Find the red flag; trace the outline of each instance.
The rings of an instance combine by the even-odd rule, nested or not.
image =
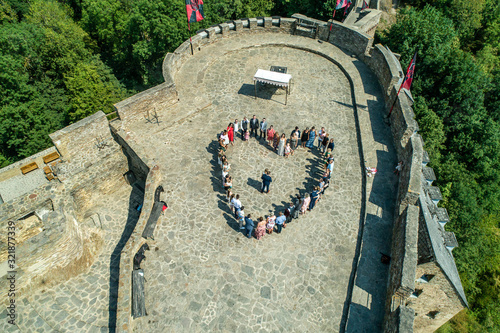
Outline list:
[[[185,0],[186,7],[187,13],[188,23],[192,23],[200,21],[204,19],[203,2],[203,0]]]
[[[417,53],[415,52],[414,56],[408,67],[406,75],[402,85],[402,88],[404,88],[408,90],[410,90],[410,89],[414,75],[415,65],[416,61]]]
[[[336,8],[335,9],[337,10],[343,8],[347,6],[348,0],[337,0]]]
[[[366,1],[366,0],[363,1],[362,9],[360,10],[363,10],[369,8],[369,6]]]

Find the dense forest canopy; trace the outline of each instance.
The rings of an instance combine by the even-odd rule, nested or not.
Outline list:
[[[446,229],[455,232],[460,245],[454,253],[471,309],[463,312],[442,328],[441,332],[500,332],[500,93],[500,6],[497,0],[408,0],[398,11],[396,23],[377,33],[377,39],[399,54],[404,68],[414,54],[418,54],[415,78],[413,82],[414,110],[441,189],[445,199],[441,204],[448,209],[451,221]],[[135,93],[162,82],[161,63],[166,53],[173,50],[191,35],[187,28],[184,0],[33,0],[0,0],[0,161],[0,168],[50,146],[48,134],[100,110],[109,113],[113,111],[113,104]],[[206,19],[192,25],[191,32],[231,19],[274,15],[289,16],[296,12],[327,21],[337,1],[299,0],[207,0],[204,6]]]

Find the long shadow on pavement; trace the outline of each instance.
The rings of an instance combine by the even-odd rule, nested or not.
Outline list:
[[[122,234],[110,257],[110,269],[109,292],[109,300],[108,311],[109,315],[108,324],[109,332],[116,332],[118,292],[120,269],[120,265],[121,253],[132,233],[136,225],[140,215],[140,213],[136,208],[143,203],[145,182],[139,180],[134,183],[132,191],[129,198],[129,208],[127,220]]]

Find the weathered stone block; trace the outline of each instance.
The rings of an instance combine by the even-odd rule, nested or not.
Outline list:
[[[272,26],[272,18],[270,17],[265,17],[263,18],[264,22],[264,28],[271,28]]]
[[[234,20],[233,22],[235,27],[235,31],[239,32],[240,31],[243,29],[243,24],[242,20]]]
[[[249,28],[252,29],[258,28],[257,27],[257,18],[249,18],[248,20],[249,24]]]
[[[229,33],[229,25],[226,23],[221,23],[223,24],[219,24],[220,30],[221,28],[222,37],[227,37]]]
[[[287,32],[291,34],[294,34],[297,20],[293,18],[285,18],[281,17],[280,20],[280,28],[285,32]]]
[[[215,27],[211,27],[205,30],[207,32],[209,40],[211,40],[215,39],[216,31]]]

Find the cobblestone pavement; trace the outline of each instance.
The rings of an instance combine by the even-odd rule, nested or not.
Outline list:
[[[148,152],[154,145],[156,160],[162,170],[164,187],[167,192],[169,211],[159,221],[151,247],[143,266],[146,279],[146,304],[148,316],[134,320],[135,331],[172,332],[222,331],[227,332],[331,332],[343,330],[348,309],[345,305],[351,279],[359,229],[363,187],[357,136],[349,83],[338,67],[321,56],[289,47],[266,46],[265,42],[272,43],[277,36],[263,34],[256,36],[235,37],[205,48],[197,56],[189,59],[176,77],[180,103],[163,114],[161,125],[138,124],[127,133]],[[219,169],[216,163],[216,135],[233,119],[253,116],[264,117],[280,132],[285,132],[288,138],[294,127],[324,126],[335,140],[335,170],[328,193],[313,211],[288,226],[281,234],[265,235],[262,240],[248,239],[240,232],[224,200]],[[235,193],[239,193],[246,212],[256,217],[282,210],[295,194],[307,190],[318,183],[318,154],[303,150],[286,160],[267,148],[263,140],[243,142],[239,138],[228,152]],[[271,87],[259,87],[256,100],[252,78],[257,68],[269,69],[271,65],[286,66],[294,82],[286,107],[284,91]],[[351,331],[379,331],[383,317],[385,283],[374,287],[378,293],[371,303],[362,305],[373,313],[368,324],[360,321],[349,325]],[[259,194],[260,177],[265,167],[272,171],[273,181],[270,195]],[[386,269],[377,256],[370,273],[386,278]],[[374,88],[371,108],[378,113],[382,107],[380,91]],[[291,42],[318,43],[313,40],[285,35]],[[139,135],[145,128],[156,132],[153,139]],[[329,47],[345,60],[353,61],[336,47]],[[376,134],[390,139],[390,131],[386,130]],[[381,242],[390,246],[390,233]],[[262,46],[244,48],[253,43]],[[389,170],[396,161],[388,161]],[[375,80],[370,86],[378,86]]]

